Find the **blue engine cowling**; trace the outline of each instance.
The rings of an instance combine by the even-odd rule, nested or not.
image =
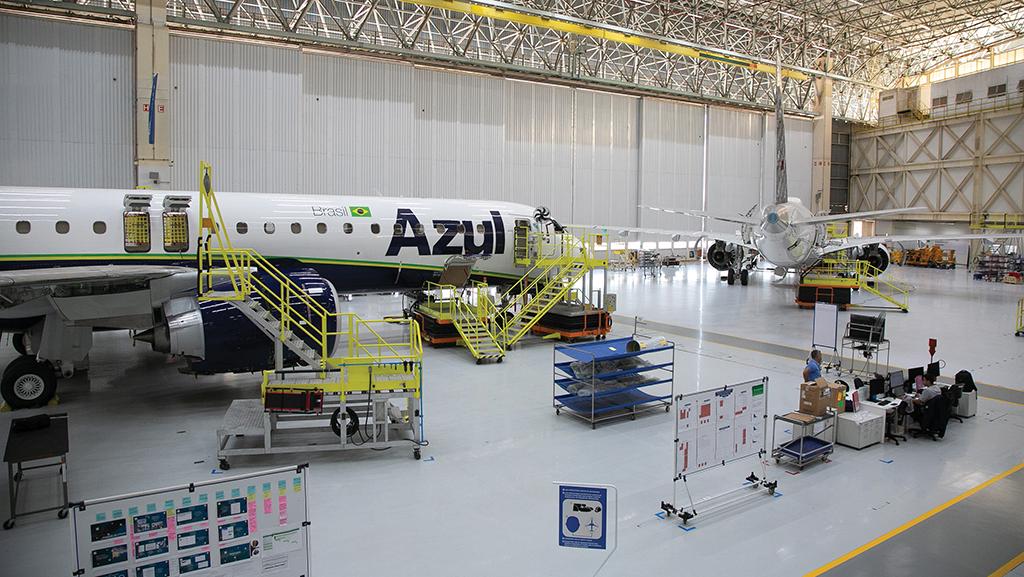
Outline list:
[[[232,302],[216,301],[197,302],[190,297],[184,302],[172,302],[164,306],[165,318],[157,326],[136,336],[137,340],[150,341],[154,350],[184,357],[188,362],[188,372],[199,374],[211,374],[261,371],[274,368],[274,342]],[[336,293],[333,286],[313,269],[293,269],[282,271],[310,297],[331,314],[337,311]],[[298,297],[293,297],[291,302],[293,309],[319,328],[320,320]],[[320,351],[320,345],[296,326],[291,331],[304,340],[313,350]],[[276,293],[280,285],[271,276],[258,272],[254,275]],[[294,366],[300,363],[299,357],[284,346],[284,366]],[[337,330],[337,318],[329,315],[327,327],[328,334]],[[328,351],[334,350],[335,336],[328,337]],[[230,284],[214,286],[214,290],[231,290]],[[263,308],[278,318],[277,312],[268,305]],[[253,300],[263,305],[260,298],[254,295]]]

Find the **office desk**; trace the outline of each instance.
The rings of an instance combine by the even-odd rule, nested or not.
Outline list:
[[[904,434],[905,427],[901,421],[906,417],[897,414],[897,409],[900,403],[898,399],[888,399],[889,403],[885,405],[881,405],[876,402],[870,401],[860,401],[861,410],[865,410],[884,415],[886,420],[885,433],[885,439],[894,441],[898,447],[900,439],[905,442],[907,440]]]
[[[50,415],[50,425],[44,428],[24,431],[15,431],[15,424],[26,419],[13,419],[3,461],[7,464],[9,483],[9,493],[11,517],[2,525],[4,529],[13,528],[17,517],[57,510],[59,519],[67,517],[68,493],[67,473],[68,433],[68,419],[66,414]],[[58,466],[63,495],[61,505],[20,513],[17,512],[17,500],[24,471]],[[58,461],[28,466],[23,465],[28,462],[45,461],[54,459]]]

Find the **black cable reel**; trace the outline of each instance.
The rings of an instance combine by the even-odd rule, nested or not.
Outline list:
[[[346,414],[347,419],[346,430],[346,437],[352,437],[359,429],[360,425],[358,415],[351,407],[346,407]],[[341,409],[339,406],[333,413],[330,420],[330,425],[332,430],[336,436],[341,436],[341,430],[340,415]]]

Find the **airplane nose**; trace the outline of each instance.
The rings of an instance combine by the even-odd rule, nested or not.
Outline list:
[[[767,215],[767,222],[770,224],[775,224],[779,221],[779,217],[777,212],[772,212]]]

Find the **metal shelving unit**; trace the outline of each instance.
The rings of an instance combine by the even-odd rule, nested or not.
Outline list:
[[[556,346],[553,353],[553,406],[558,414],[565,411],[588,422],[595,428],[598,422],[629,415],[632,420],[639,413],[656,409],[670,410],[674,386],[674,343],[666,340],[654,341],[641,335],[630,337],[574,345]]]
[[[789,413],[785,415],[775,415],[773,423],[772,440],[772,456],[777,464],[785,459],[796,465],[801,470],[809,463],[817,459],[825,461],[830,454],[834,452],[836,438],[837,412],[833,409],[829,409],[825,415],[810,417],[801,413]],[[775,440],[776,426],[779,421],[791,425],[795,437],[791,440],[778,445]],[[814,433],[814,426],[820,423],[828,423],[821,431]]]

